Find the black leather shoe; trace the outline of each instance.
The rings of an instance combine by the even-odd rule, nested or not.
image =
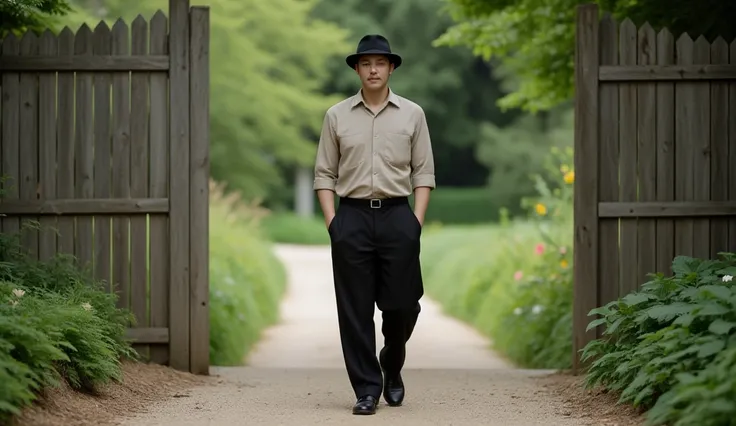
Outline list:
[[[375,414],[377,406],[377,399],[370,395],[359,398],[353,408],[353,415],[371,415]]]
[[[384,364],[383,360],[385,347],[379,355],[379,359],[384,376],[383,396],[389,406],[396,407],[402,405],[405,394],[405,387],[400,373],[394,375],[388,375],[383,366]]]
[[[402,405],[405,393],[405,389],[401,374],[396,375],[398,376],[392,377],[386,377],[384,380],[384,386],[383,395],[388,405],[394,407]]]

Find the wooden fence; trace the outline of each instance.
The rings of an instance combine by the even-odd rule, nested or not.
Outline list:
[[[138,322],[128,330],[138,351],[153,362],[207,375],[209,365],[208,276],[208,232],[209,8],[189,6],[188,0],[170,0],[170,26],[161,10],[148,22],[139,15],[130,27],[120,19],[111,28],[103,21],[92,30],[84,24],[75,34],[67,27],[57,35],[48,30],[39,36],[29,31],[19,39],[10,34],[2,42],[0,69],[2,76],[2,127],[1,170],[6,179],[0,209],[3,233],[17,233],[27,219],[39,221],[41,230],[22,229],[21,242],[31,254],[45,260],[59,253],[71,254],[119,296],[118,306],[130,309]]]
[[[607,13],[600,19],[597,5],[583,5],[578,7],[575,71],[576,98],[575,145],[576,186],[575,190],[574,319],[574,368],[578,368],[579,350],[601,331],[586,332],[589,311],[636,289],[647,280],[646,274],[656,272],[669,273],[672,260],[678,254],[712,259],[721,251],[736,251],[736,41],[729,43],[721,38],[711,41],[699,36],[694,42],[686,33],[675,38],[666,28],[657,32],[646,23],[638,29],[629,19],[619,24]]]

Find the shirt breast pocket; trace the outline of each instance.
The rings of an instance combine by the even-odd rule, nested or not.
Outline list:
[[[411,161],[411,135],[404,133],[385,132],[385,142],[383,156],[386,161],[391,164],[397,166],[407,166]]]
[[[338,136],[339,141],[340,161],[340,167],[343,171],[353,169],[359,166],[363,163],[366,144],[366,133],[362,132],[359,132]]]

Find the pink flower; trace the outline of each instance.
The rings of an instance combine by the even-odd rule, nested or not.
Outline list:
[[[517,281],[521,280],[523,276],[523,272],[521,271],[516,271],[514,275],[514,280]]]
[[[567,248],[565,247],[560,247],[559,252],[562,256],[563,255],[567,253]]]
[[[545,249],[545,248],[544,244],[540,243],[538,244],[537,244],[535,248],[535,252],[537,255],[541,255],[544,253]]]

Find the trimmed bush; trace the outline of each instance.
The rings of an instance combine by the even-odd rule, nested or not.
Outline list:
[[[248,205],[241,201],[236,194],[225,195],[223,187],[212,183],[211,187],[210,212],[210,361],[212,365],[241,365],[250,349],[259,339],[264,328],[274,323],[278,318],[279,303],[285,289],[286,277],[284,268],[273,252],[272,247],[261,230],[260,223],[266,212],[253,205]]]

